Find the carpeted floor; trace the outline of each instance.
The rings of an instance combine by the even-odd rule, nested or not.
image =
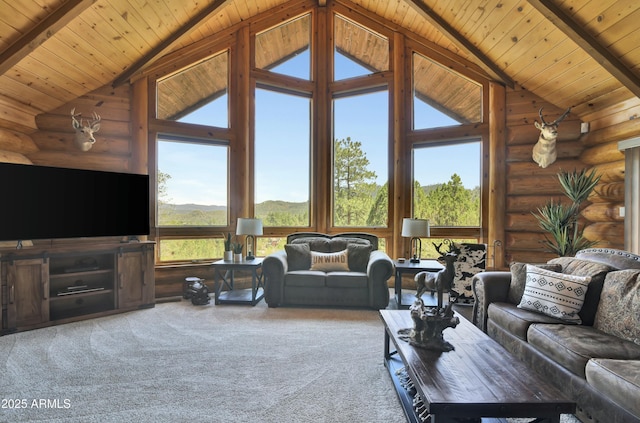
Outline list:
[[[187,301],[159,304],[155,308],[0,337],[0,422],[245,422],[405,422],[404,416],[383,363],[383,327],[376,311],[358,310],[285,308],[269,309],[263,301],[254,307],[222,305],[193,306]]]

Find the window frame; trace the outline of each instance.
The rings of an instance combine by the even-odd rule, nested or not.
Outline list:
[[[153,212],[151,239],[198,238],[220,236],[221,232],[234,232],[236,217],[252,217],[255,195],[253,160],[255,131],[253,94],[257,86],[311,97],[311,142],[309,227],[265,227],[265,237],[284,237],[295,231],[316,231],[330,234],[347,231],[366,231],[378,236],[391,256],[403,256],[399,222],[411,215],[413,175],[402,168],[402,163],[409,160],[414,144],[446,142],[468,136],[482,139],[481,222],[479,228],[432,228],[433,237],[476,239],[482,241],[486,238],[489,203],[489,79],[484,72],[463,59],[450,57],[446,51],[412,34],[383,24],[337,2],[329,1],[326,8],[299,5],[290,7],[285,14],[262,14],[239,24],[232,33],[222,32],[202,42],[194,49],[171,53],[146,71],[148,91],[149,170],[153,187],[157,186],[156,140],[159,133],[229,142],[229,226],[225,228],[158,228]],[[332,99],[378,90],[380,86],[386,87],[389,99],[388,152],[388,227],[333,227],[333,154]],[[226,50],[229,55],[229,78],[228,85],[229,107],[229,128],[223,128],[159,120],[155,118],[155,80]],[[482,85],[482,123],[414,130],[408,117],[412,114],[412,52],[420,54]],[[310,44],[311,76],[309,81],[256,68],[253,54],[256,34],[310,12],[311,36]],[[389,70],[333,82],[333,63],[334,45],[329,41],[333,32],[333,18],[336,14],[389,38]],[[153,188],[151,202],[155,211],[156,192]]]

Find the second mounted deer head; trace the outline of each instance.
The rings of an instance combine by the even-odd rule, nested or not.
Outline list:
[[[557,157],[556,144],[558,133],[557,129],[560,122],[569,114],[571,107],[566,110],[559,118],[550,123],[549,123],[544,120],[542,112],[543,108],[541,107],[539,111],[539,116],[542,123],[535,121],[534,124],[536,128],[540,130],[540,135],[537,142],[533,147],[532,158],[540,167],[545,168],[551,164],[554,163]]]
[[[75,129],[74,144],[83,151],[87,151],[91,149],[96,140],[94,135],[100,128],[100,122],[101,118],[98,114],[94,112],[92,121],[86,120],[86,121],[81,118],[81,114],[75,114],[75,108],[71,110],[72,126]]]

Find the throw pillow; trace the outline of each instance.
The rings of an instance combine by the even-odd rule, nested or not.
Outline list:
[[[287,256],[288,270],[292,271],[299,270],[308,270],[311,266],[311,252],[310,248],[308,244],[286,244],[285,249]]]
[[[640,345],[640,269],[627,269],[626,270],[614,271],[607,274],[602,292],[600,301],[595,318],[594,328],[598,329],[604,332],[633,342]]]
[[[578,313],[582,307],[589,283],[591,278],[564,274],[551,271],[527,264],[526,269],[526,278],[525,291],[518,307],[539,312],[565,321],[580,324],[581,320]]]
[[[348,266],[351,271],[360,272],[366,272],[370,256],[372,249],[372,245],[354,244],[348,244],[347,248],[348,256]]]
[[[508,294],[508,301],[513,304],[519,304],[524,293],[526,281],[526,263],[516,262],[510,263],[511,279]],[[560,264],[546,264],[543,263],[539,264],[533,264],[537,267],[556,272],[561,272],[562,268]]]
[[[348,250],[338,251],[340,252],[328,253],[324,253],[313,251],[311,251],[311,270],[316,270],[328,272],[331,271],[349,271],[348,262]]]
[[[570,257],[559,257],[547,261],[550,263],[560,264],[563,268],[560,272],[577,276],[588,276],[591,278],[583,306],[579,314],[583,325],[593,325],[597,308],[600,301],[602,287],[604,283],[605,277],[613,268],[603,263]]]

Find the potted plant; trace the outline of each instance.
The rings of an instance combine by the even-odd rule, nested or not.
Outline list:
[[[543,207],[539,208],[537,213],[533,213],[537,219],[541,228],[549,233],[545,237],[544,245],[551,251],[561,256],[573,256],[580,250],[594,246],[598,241],[587,240],[583,235],[584,228],[579,228],[578,220],[581,210],[581,205],[588,197],[599,181],[601,176],[597,176],[594,169],[590,172],[585,169],[579,171],[568,172],[562,171],[557,175],[566,196],[571,200],[570,206],[551,201]]]
[[[232,244],[233,254],[233,260],[236,262],[241,262],[243,257],[242,258],[242,253],[243,245],[241,242],[237,242]]]
[[[228,234],[223,234],[224,242],[224,259],[225,261],[229,261],[233,260],[232,238],[231,233],[226,233]]]

